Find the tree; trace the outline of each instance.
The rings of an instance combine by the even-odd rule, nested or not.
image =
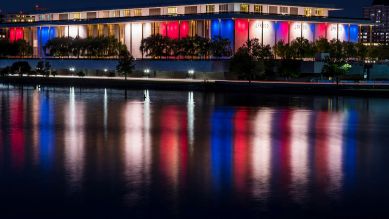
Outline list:
[[[232,54],[231,41],[230,43],[229,39],[223,38],[219,36],[212,40],[210,47],[212,56],[220,58],[221,57],[230,57]]]
[[[343,46],[342,42],[336,39],[334,39],[329,42],[330,46],[330,51],[329,49],[331,59],[335,59],[336,61],[340,61],[344,59],[345,57],[345,55],[343,51]]]
[[[43,75],[44,73],[44,66],[45,68],[44,63],[41,59],[40,62],[39,60],[36,67],[36,71],[34,71],[38,74],[39,74]]]
[[[325,61],[325,65],[323,66],[322,73],[325,76],[331,78],[335,78],[337,85],[339,82],[339,78],[347,73],[351,67],[348,63],[343,60],[333,59],[327,57]]]
[[[17,51],[17,55],[23,57],[32,55],[33,48],[32,47],[27,41],[23,40],[19,40],[13,43],[15,44]]]
[[[11,68],[8,66],[4,68],[0,71],[0,75],[3,77],[7,75],[11,72]]]
[[[19,74],[19,76],[23,76],[24,73],[29,74],[31,70],[31,68],[28,62],[24,61],[19,61],[21,62],[15,62],[11,67],[11,72],[17,74]]]
[[[348,60],[352,58],[356,58],[357,54],[357,51],[354,43],[350,42],[344,42],[342,43],[343,49],[342,47],[343,53],[344,58]]]
[[[210,39],[203,37],[198,36],[196,35],[193,39],[194,49],[195,56],[196,55],[200,58],[204,58],[208,56],[209,56],[210,52],[211,43]]]
[[[46,76],[49,77],[50,75],[52,70],[51,69],[51,64],[47,61],[45,62],[44,71]]]
[[[142,40],[140,48],[141,52],[145,55],[150,57],[154,59],[157,58],[161,58],[168,55],[167,53],[169,40],[168,38],[159,34],[155,35],[153,35]]]
[[[314,56],[314,52],[313,48],[310,43],[309,40],[302,37],[299,37],[297,38],[291,42],[290,47],[292,54],[291,56],[296,59],[311,58]]]
[[[265,59],[269,59],[272,58],[271,48],[268,45],[264,46],[260,43],[258,39],[253,39],[247,41],[233,56],[230,62],[230,71],[238,75],[240,79],[246,79],[250,81],[256,79],[264,78],[267,70],[266,65]]]
[[[326,38],[321,38],[317,40],[314,43],[314,47],[317,53],[329,53],[330,51],[330,44]]]
[[[261,43],[260,43],[258,39],[253,39],[246,42],[246,46],[250,49],[252,54],[255,58],[257,60],[270,59],[273,57],[270,45],[264,45]]]
[[[273,48],[274,54],[282,59],[291,59],[292,57],[292,52],[290,47],[289,44],[285,43],[283,42],[285,41],[278,41],[274,46]]]
[[[360,43],[355,43],[357,44],[354,44],[356,52],[356,58],[360,61],[364,61],[367,56],[367,52],[368,52],[367,48],[364,44]]]
[[[124,75],[125,76],[125,80],[127,80],[128,73],[129,74],[131,74],[134,68],[134,59],[127,49],[124,45],[119,54],[119,59],[118,63],[117,68],[116,68],[119,73]]]

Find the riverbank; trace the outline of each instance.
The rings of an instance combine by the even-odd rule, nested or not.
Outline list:
[[[32,76],[28,77],[11,76],[0,78],[0,83],[21,86],[53,86],[66,87],[71,86],[91,88],[137,89],[170,90],[210,91],[217,92],[245,92],[249,93],[256,92],[263,94],[277,94],[330,95],[376,96],[389,97],[389,83],[338,83],[340,84],[332,83],[308,82],[261,81],[256,81],[252,82],[244,81],[208,80],[184,79],[170,79],[148,78],[129,78],[126,80],[121,77],[110,78],[106,77],[88,77],[62,76],[50,77]]]

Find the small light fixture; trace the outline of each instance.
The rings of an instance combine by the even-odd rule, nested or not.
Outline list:
[[[147,74],[151,73],[150,72],[150,69],[144,69],[144,73]]]
[[[108,72],[108,69],[106,68],[105,67],[104,72]]]
[[[195,71],[193,69],[189,69],[191,70],[188,70],[188,74],[190,75],[194,75]]]
[[[75,67],[71,67],[70,66],[69,71],[74,72],[75,72],[76,68],[75,70]]]

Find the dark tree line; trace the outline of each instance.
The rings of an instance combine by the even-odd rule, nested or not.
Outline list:
[[[47,55],[57,57],[75,57],[79,58],[81,57],[92,58],[113,57],[117,58],[120,52],[124,45],[118,41],[115,37],[111,36],[109,37],[95,37],[81,38],[61,37],[52,39],[46,44],[45,49]]]
[[[165,36],[159,35],[153,35],[149,37],[142,40],[140,49],[145,56],[155,59],[172,58],[179,59],[177,58],[186,59],[204,59],[210,57],[229,57],[233,54],[231,46],[231,42],[227,39],[220,37],[218,37],[212,40],[200,36],[188,37],[180,39],[172,39]]]
[[[33,49],[31,45],[29,44],[24,40],[20,40],[13,42],[3,39],[5,40],[0,40],[0,57],[27,57],[32,55]]]

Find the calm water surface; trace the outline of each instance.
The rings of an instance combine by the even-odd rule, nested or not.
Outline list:
[[[360,218],[389,217],[389,99],[315,96],[272,96],[189,92],[98,90],[71,88],[14,88],[0,87],[0,218],[349,218]]]

